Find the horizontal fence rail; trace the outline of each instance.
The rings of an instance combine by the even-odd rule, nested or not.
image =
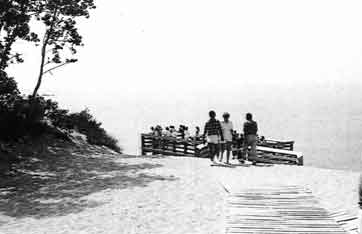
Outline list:
[[[294,149],[294,141],[283,141],[269,140],[259,141],[258,144],[259,146],[263,146],[272,148],[281,149],[289,150],[293,151]]]

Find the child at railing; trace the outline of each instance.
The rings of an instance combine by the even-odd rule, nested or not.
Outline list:
[[[150,134],[155,135],[155,129],[152,125],[150,128],[151,131]]]
[[[174,126],[171,125],[170,128],[171,136],[173,137],[177,137],[178,135],[176,130]]]
[[[171,135],[171,133],[169,127],[166,127],[165,130],[164,130],[162,135],[166,137],[170,137]]]
[[[188,128],[189,127],[185,126],[184,135],[185,139],[188,140],[189,140],[191,136],[189,130],[188,132]]]
[[[180,124],[178,132],[180,135],[181,139],[184,139],[185,138],[184,127],[185,126],[181,125]]]
[[[195,133],[195,137],[197,137],[195,138],[200,137],[200,128],[201,127],[197,126],[196,126],[195,130],[196,128]]]

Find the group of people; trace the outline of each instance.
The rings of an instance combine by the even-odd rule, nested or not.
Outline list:
[[[191,137],[192,139],[191,135],[189,131],[189,127],[184,125],[180,125],[178,129],[174,128],[176,127],[172,125],[170,126],[166,126],[164,129],[162,126],[158,125],[157,126],[153,126],[150,128],[151,132],[151,134],[155,136],[170,137],[180,138],[182,139],[189,140]],[[195,136],[199,135],[200,129],[199,127],[196,127],[196,131]]]
[[[233,123],[230,120],[230,114],[226,112],[223,115],[223,121],[217,120],[215,111],[209,111],[209,119],[206,123],[204,129],[204,135],[208,144],[210,160],[214,163],[218,156],[221,163],[223,160],[223,155],[226,151],[226,163],[229,164],[232,145],[235,137],[236,132],[234,129]],[[242,140],[241,144],[243,148],[242,153],[242,158],[246,158],[246,155],[252,156],[256,155],[257,134],[258,130],[257,122],[253,120],[253,117],[251,113],[246,113],[246,120],[243,125],[243,132],[242,137],[238,137]],[[248,154],[248,150],[249,146],[251,149]]]
[[[226,163],[229,164],[233,144],[237,144],[236,148],[242,148],[242,151],[238,156],[239,161],[243,162],[247,155],[252,156],[256,156],[256,149],[257,141],[263,139],[258,139],[257,135],[258,129],[257,122],[253,120],[253,117],[251,113],[246,113],[246,120],[243,125],[243,133],[238,134],[233,125],[232,121],[230,121],[230,114],[226,112],[222,115],[223,121],[217,120],[215,111],[209,111],[209,119],[205,125],[203,135],[200,131],[200,127],[196,126],[194,135],[190,134],[188,126],[182,125],[181,124],[177,130],[173,125],[164,127],[157,125],[150,128],[152,135],[159,137],[172,137],[185,140],[198,140],[207,142],[210,160],[215,163],[218,158],[220,162],[223,162],[223,156],[226,152]],[[250,146],[250,152],[247,150]]]

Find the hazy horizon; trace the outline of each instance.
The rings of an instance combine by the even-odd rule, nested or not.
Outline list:
[[[167,124],[171,122],[202,126],[209,108],[219,112],[230,111],[237,126],[241,125],[243,114],[248,111],[253,112],[260,123],[262,134],[274,138],[295,139],[297,148],[306,153],[306,162],[312,165],[331,167],[348,169],[361,170],[361,166],[362,112],[359,107],[362,100],[362,18],[360,1],[282,1],[190,0],[182,1],[162,0],[150,1],[138,0],[115,2],[99,0],[89,20],[82,21],[80,28],[85,44],[78,54],[79,62],[65,67],[44,78],[39,94],[51,94],[66,108],[76,111],[89,107],[96,117],[110,133],[117,137],[127,153],[137,153],[138,134],[148,129],[151,123]],[[15,76],[21,90],[28,94],[32,91],[37,76],[40,48],[32,48],[23,42],[16,45],[24,50],[25,63],[11,66],[9,73]],[[318,160],[318,155],[326,161]]]

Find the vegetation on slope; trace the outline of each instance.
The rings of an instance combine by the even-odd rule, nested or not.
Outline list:
[[[47,143],[46,138],[54,138],[70,141],[70,134],[75,130],[87,136],[88,143],[108,147],[116,151],[122,152],[116,139],[108,134],[102,126],[92,115],[88,109],[75,113],[71,113],[66,109],[60,108],[57,102],[39,95],[39,90],[45,76],[68,64],[77,62],[76,56],[78,47],[83,46],[82,37],[78,30],[77,20],[83,18],[89,18],[91,10],[95,8],[94,0],[47,1],[43,0],[13,0],[2,3],[0,7],[0,162],[17,161],[14,157],[8,156],[19,154],[18,150],[13,149],[20,144],[29,144],[39,139]],[[7,67],[23,62],[22,51],[15,50],[15,44],[19,41],[34,46],[40,46],[40,57],[39,72],[34,90],[31,94],[22,94],[18,89],[16,80],[7,73]]]

